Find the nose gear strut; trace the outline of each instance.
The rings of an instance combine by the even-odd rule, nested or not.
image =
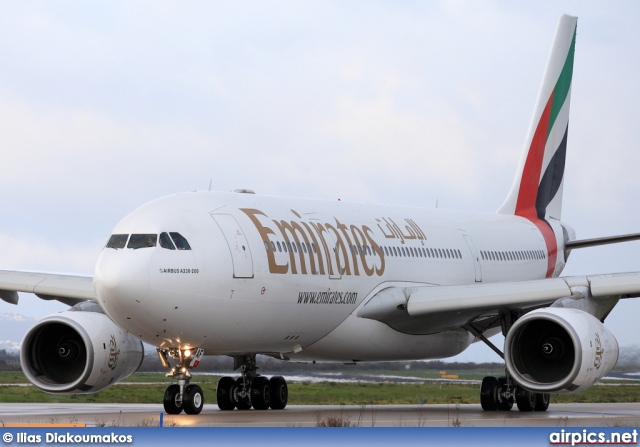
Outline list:
[[[157,348],[157,352],[162,365],[172,369],[165,375],[179,382],[168,386],[165,391],[163,401],[165,412],[168,414],[179,414],[183,411],[188,414],[199,414],[202,410],[204,402],[204,398],[202,390],[200,386],[193,384],[189,384],[191,377],[190,370],[198,366],[200,360],[204,354],[204,350],[200,348],[187,349],[171,348],[167,349]],[[172,358],[176,363],[174,367],[169,364],[169,358]]]

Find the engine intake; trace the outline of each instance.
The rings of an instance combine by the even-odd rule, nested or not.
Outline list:
[[[23,341],[20,354],[22,368],[27,378],[37,387],[46,392],[72,394],[97,392],[131,375],[139,368],[144,356],[144,351],[142,342],[116,325],[104,313],[80,311],[74,309],[45,317],[29,330]]]
[[[618,358],[618,345],[614,336],[598,319],[581,310],[566,308],[547,308],[533,311],[518,320],[509,331],[505,340],[505,360],[508,371],[516,382],[530,391],[548,393],[569,393],[585,390],[598,381],[614,367]]]

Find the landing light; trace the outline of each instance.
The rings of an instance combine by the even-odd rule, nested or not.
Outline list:
[[[187,358],[191,356],[191,351],[188,349],[187,348],[184,352],[184,356],[187,357]]]

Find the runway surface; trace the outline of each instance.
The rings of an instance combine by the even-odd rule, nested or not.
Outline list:
[[[366,427],[401,427],[432,426],[493,427],[497,426],[514,427],[520,426],[533,427],[541,426],[550,427],[583,427],[596,426],[621,427],[640,426],[640,403],[617,403],[613,404],[552,404],[548,412],[520,412],[515,409],[509,412],[483,412],[478,404],[450,405],[391,405],[369,406],[288,406],[285,410],[248,411],[221,411],[214,405],[206,405],[202,413],[196,416],[184,415],[163,415],[164,426],[298,427],[317,426],[318,422],[332,417],[347,421],[352,425]],[[163,405],[151,404],[33,404],[15,403],[11,404],[0,404],[0,424],[84,423],[88,426],[158,426]]]

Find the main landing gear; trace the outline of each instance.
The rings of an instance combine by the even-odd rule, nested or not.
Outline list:
[[[519,410],[523,412],[538,411],[545,411],[549,408],[550,394],[544,393],[535,393],[523,388],[512,380],[507,370],[504,376],[498,378],[489,376],[483,378],[480,395],[482,409],[486,411],[510,411],[515,401]],[[469,323],[464,327],[475,335],[502,358],[504,359],[504,354],[489,340],[484,335],[485,331],[495,326],[499,323],[505,336],[513,324],[522,314],[518,311],[504,312],[491,319],[484,320],[476,325],[473,321]]]
[[[180,349],[176,348],[164,349],[157,348],[157,353],[164,367],[170,367],[168,359],[170,356],[176,362],[176,366],[174,366],[166,376],[177,380],[179,384],[173,384],[167,387],[165,391],[163,401],[165,412],[168,414],[179,414],[183,411],[188,414],[195,415],[201,413],[204,403],[204,399],[203,392],[200,386],[193,384],[188,384],[191,378],[190,369],[195,368],[204,354],[204,350],[199,348],[195,349]]]
[[[546,393],[533,393],[521,387],[507,377],[484,377],[481,387],[481,405],[483,410],[488,411],[507,411],[511,410],[515,401],[519,410],[524,412],[537,411],[546,411],[549,406],[550,395]]]
[[[288,399],[288,389],[286,381],[283,377],[279,376],[268,378],[257,374],[255,354],[249,354],[242,356],[234,356],[234,369],[240,368],[241,376],[236,379],[229,377],[222,377],[219,381],[217,387],[217,400],[220,410],[230,411],[236,408],[240,410],[247,410],[252,407],[257,410],[282,409],[286,407]]]

